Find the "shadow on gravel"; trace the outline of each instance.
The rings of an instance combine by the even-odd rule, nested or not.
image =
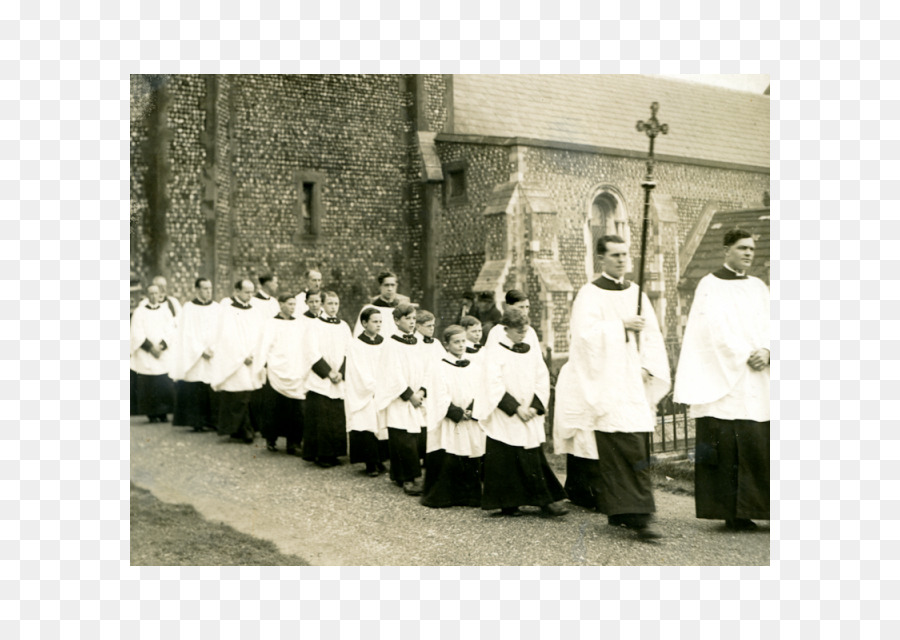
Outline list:
[[[130,562],[132,566],[308,566],[308,562],[297,556],[281,554],[274,543],[243,534],[226,525],[207,521],[190,505],[173,505],[159,501],[151,492],[135,486],[132,482],[130,493],[130,509],[131,531]]]

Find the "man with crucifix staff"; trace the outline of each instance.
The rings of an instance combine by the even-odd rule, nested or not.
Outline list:
[[[583,286],[574,300],[571,318],[570,360],[562,367],[557,381],[554,429],[554,450],[567,455],[567,477],[565,488],[571,502],[606,513],[610,525],[632,529],[642,540],[662,537],[650,524],[655,507],[649,468],[649,434],[656,428],[655,406],[670,389],[670,371],[664,343],[654,311],[642,290],[649,198],[652,187],[653,141],[657,133],[666,133],[669,128],[656,122],[657,103],[653,103],[651,122],[638,122],[638,131],[646,131],[651,141],[646,177],[643,184],[645,191],[644,224],[638,287],[623,279],[627,266],[628,248],[623,238],[613,234],[598,239],[596,250],[601,259],[602,271],[600,278]]]

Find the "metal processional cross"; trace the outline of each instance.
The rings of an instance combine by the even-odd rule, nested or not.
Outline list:
[[[646,133],[650,140],[649,153],[646,164],[647,172],[642,185],[645,194],[644,203],[643,222],[641,236],[641,244],[640,267],[638,280],[639,288],[638,292],[637,315],[641,314],[642,294],[644,285],[647,232],[649,223],[650,195],[656,184],[653,180],[654,158],[654,144],[656,136],[660,134],[668,134],[668,125],[659,123],[656,116],[659,106],[658,102],[652,102],[651,107],[651,117],[649,121],[638,121],[636,125],[637,131]]]

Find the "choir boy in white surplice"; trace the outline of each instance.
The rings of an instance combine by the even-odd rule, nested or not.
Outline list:
[[[420,496],[423,488],[421,460],[425,456],[426,442],[426,427],[424,404],[427,392],[428,355],[414,335],[416,319],[416,309],[410,304],[400,304],[392,311],[398,331],[386,339],[384,368],[376,392],[376,404],[378,409],[385,412],[385,419],[388,430],[390,461],[390,477],[409,495]]]
[[[426,402],[426,416],[428,427],[424,490],[420,503],[428,507],[481,506],[481,464],[485,449],[485,435],[478,422],[472,419],[472,410],[477,389],[481,381],[480,365],[466,358],[466,332],[460,325],[451,325],[444,330],[443,341],[446,350],[443,357],[433,368],[428,387],[429,393]]]
[[[473,362],[481,360],[480,355],[484,345],[482,344],[483,328],[482,322],[473,316],[463,316],[460,322],[460,326],[462,326],[466,332],[465,353],[465,357]]]
[[[388,456],[388,435],[383,413],[377,409],[375,394],[383,372],[384,339],[380,332],[382,324],[382,313],[378,307],[368,307],[361,312],[360,319],[364,332],[350,341],[347,360],[344,404],[349,443],[350,463],[364,463],[366,475],[376,477],[387,468],[382,463]]]
[[[166,422],[173,406],[172,383],[169,373],[171,366],[171,347],[175,338],[176,322],[175,315],[164,301],[158,285],[147,287],[148,303],[135,309],[131,320],[130,351],[130,369],[136,373],[135,388],[136,413],[147,415],[149,423]]]
[[[758,528],[752,518],[769,520],[770,491],[769,340],[769,290],[762,281],[745,273],[754,258],[755,241],[748,231],[736,229],[725,234],[725,263],[722,268],[704,277],[697,286],[683,340],[675,385],[675,401],[691,405],[690,412],[697,426],[695,478],[696,514],[698,518],[723,519],[730,530],[752,530]]]
[[[530,310],[530,301],[526,294],[522,291],[517,289],[511,289],[505,293],[504,310],[515,309],[522,311],[527,317]],[[485,341],[485,346],[497,342],[506,337],[506,332],[504,327],[499,322],[491,328]],[[533,327],[529,325],[526,330],[526,334],[524,340],[531,348],[541,351],[540,343],[536,332]]]
[[[197,432],[215,428],[216,417],[213,411],[213,394],[210,384],[212,373],[212,359],[215,353],[214,344],[218,322],[219,304],[212,299],[212,284],[208,278],[198,278],[195,282],[195,298],[185,304],[182,309],[172,363],[171,376],[175,383],[175,405],[172,422],[173,426],[190,426]]]
[[[577,295],[572,309],[570,358],[561,370],[557,381],[554,438],[555,452],[567,454],[567,492],[572,502],[596,509],[608,515],[609,524],[634,529],[641,538],[654,538],[660,535],[649,525],[655,506],[649,469],[649,435],[655,428],[655,406],[670,388],[670,372],[664,344],[654,312],[647,298],[643,298],[641,315],[637,316],[638,287],[623,279],[627,263],[627,246],[619,236],[605,236],[598,241],[598,252],[602,258],[603,272],[599,279],[583,286]]]
[[[323,314],[313,322],[314,329],[308,334],[311,339],[307,340],[312,366],[307,377],[304,424],[303,458],[322,467],[331,467],[340,465],[339,457],[347,454],[346,420],[344,406],[344,376],[346,369],[346,356],[352,336],[348,325],[337,317],[341,300],[335,292],[329,290],[323,294]]]
[[[254,289],[252,281],[245,279],[236,282],[233,296],[220,301],[219,319],[212,361],[211,388],[218,393],[219,414],[217,426],[220,435],[228,435],[232,438],[250,444],[254,442],[254,432],[250,418],[250,401],[252,392],[262,387],[265,378],[264,357],[261,352],[263,324],[262,317],[250,304]]]
[[[294,294],[286,294],[278,297],[280,308],[278,315],[265,321],[262,353],[266,360],[266,371],[267,381],[263,388],[263,399],[261,432],[266,441],[268,451],[277,452],[277,439],[284,436],[286,442],[286,454],[298,456],[304,428],[302,401],[305,397],[305,383],[311,364],[305,338],[312,324],[294,317],[296,302]]]
[[[568,510],[556,503],[566,497],[564,490],[548,465],[542,446],[545,439],[544,417],[549,399],[549,373],[540,352],[525,342],[528,326],[528,316],[522,310],[510,308],[500,320],[506,336],[485,346],[481,383],[475,397],[473,414],[486,433],[482,510],[500,509],[502,515],[520,515],[519,506],[539,506],[545,516],[561,516]]]

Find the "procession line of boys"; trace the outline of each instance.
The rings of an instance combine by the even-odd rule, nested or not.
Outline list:
[[[341,300],[331,291],[273,297],[244,279],[236,283],[233,296],[214,303],[209,279],[196,280],[197,297],[182,307],[153,284],[131,319],[131,368],[134,373],[133,413],[146,414],[151,422],[165,422],[174,402],[173,424],[215,431],[250,444],[259,430],[272,452],[283,436],[287,452],[323,467],[336,466],[344,455],[374,477],[390,468],[390,479],[428,507],[474,506],[515,517],[523,506],[536,506],[548,517],[565,515],[562,499],[606,513],[610,524],[631,528],[642,538],[662,537],[649,525],[655,507],[649,473],[648,435],[655,429],[655,405],[671,388],[668,362],[658,323],[646,297],[640,317],[634,315],[638,289],[620,277],[625,243],[610,235],[603,277],[581,288],[572,309],[570,358],[557,379],[553,450],[568,455],[565,489],[548,466],[543,447],[551,384],[536,333],[529,325],[527,298],[514,290],[501,320],[483,339],[480,321],[467,315],[434,338],[435,317],[394,296],[396,275],[388,294],[363,307],[353,330],[337,317]],[[732,296],[729,305],[763,304],[759,280],[735,288],[716,284],[736,280],[727,275],[708,275],[698,289],[681,364],[690,379],[675,390],[696,405],[698,481],[705,484],[697,490],[697,517],[724,519],[732,529],[752,529],[749,517],[768,519],[768,476],[762,490],[759,470],[768,468],[768,414],[750,416],[726,443],[715,411],[704,413],[704,407],[725,405],[745,419],[747,390],[735,391],[735,385],[751,385],[751,393],[767,395],[768,362],[750,376],[715,356],[715,350],[734,349],[740,332],[765,341],[757,316],[740,326],[740,319],[715,317],[716,296]],[[761,435],[740,437],[765,419],[765,451]]]

